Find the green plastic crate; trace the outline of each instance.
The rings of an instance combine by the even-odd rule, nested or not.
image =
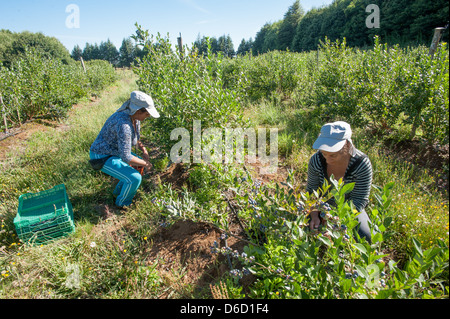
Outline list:
[[[56,186],[52,189],[36,193],[30,193],[19,196],[19,202],[18,213],[14,219],[14,223],[19,239],[25,242],[45,243],[47,241],[56,239],[60,237],[66,236],[74,232],[75,228],[73,220],[73,209],[64,184]]]
[[[49,228],[31,232],[21,234],[19,238],[24,242],[32,244],[43,244],[67,236],[71,234],[75,231],[75,226],[73,222],[69,221],[69,222],[57,225]]]

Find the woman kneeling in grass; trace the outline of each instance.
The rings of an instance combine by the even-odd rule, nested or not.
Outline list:
[[[142,175],[133,167],[145,167],[147,170],[151,168],[148,152],[140,140],[140,130],[141,122],[151,116],[158,119],[160,116],[155,107],[152,98],[148,95],[140,91],[136,91],[131,93],[130,99],[125,102],[105,123],[98,136],[90,148],[90,156],[91,160],[97,160],[102,159],[106,160],[103,165],[101,171],[119,180],[119,182],[115,188],[113,194],[117,196],[115,204],[119,207],[125,207],[130,206],[135,195],[142,181]],[[136,154],[132,153],[132,146],[137,146],[143,153],[143,158],[138,157]]]
[[[306,191],[311,194],[322,186],[326,178],[330,184],[331,175],[336,180],[343,179],[345,184],[351,183],[355,183],[353,190],[346,195],[346,199],[352,201],[359,214],[357,217],[360,223],[358,231],[359,236],[371,243],[371,234],[369,226],[369,218],[365,210],[369,200],[370,191],[372,183],[373,173],[371,163],[368,157],[363,153],[355,148],[351,140],[352,132],[350,125],[348,123],[339,121],[340,122],[329,123],[324,125],[318,138],[312,147],[318,151],[311,157],[308,168],[308,178]],[[310,218],[310,229],[317,229],[321,223],[318,211],[312,211]],[[332,198],[330,204],[335,204]]]

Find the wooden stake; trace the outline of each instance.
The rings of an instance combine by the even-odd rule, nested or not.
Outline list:
[[[429,53],[430,56],[433,57],[436,51],[441,38],[441,34],[444,29],[445,31],[445,28],[441,27],[434,29],[434,34],[432,42]]]
[[[17,98],[15,95],[14,99],[16,104],[16,109],[19,123],[20,127],[22,123],[21,122],[21,118],[19,108],[19,103]]]
[[[182,36],[180,32],[180,36],[177,38],[178,44],[180,55],[182,58],[183,56],[183,45]]]
[[[2,111],[4,124],[5,128],[5,132],[9,131],[8,130],[7,122],[6,117],[5,107],[3,101],[1,93],[0,95],[0,103],[2,106]]]
[[[81,57],[80,56],[81,63],[84,70],[84,73],[86,73],[86,69],[83,58]]]

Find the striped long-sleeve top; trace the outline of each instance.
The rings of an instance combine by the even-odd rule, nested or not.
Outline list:
[[[355,183],[353,190],[347,194],[346,199],[351,200],[358,211],[362,211],[368,205],[373,176],[372,166],[370,160],[365,154],[358,150],[356,150],[355,155],[351,157],[347,170],[344,176],[344,184]],[[326,161],[322,154],[318,150],[311,158],[308,167],[308,174],[307,187],[306,191],[310,193],[317,190],[323,186],[326,177],[328,181]]]

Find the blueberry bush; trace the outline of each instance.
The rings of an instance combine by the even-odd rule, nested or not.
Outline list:
[[[117,80],[117,76],[113,67],[107,61],[90,61],[86,63],[86,74],[83,70],[82,66],[74,62],[66,64],[52,57],[48,57],[33,49],[27,49],[24,56],[15,60],[9,68],[0,67],[0,92],[3,103],[0,107],[3,115],[7,120],[7,125],[11,127],[37,117],[46,117],[57,119],[65,117],[70,107],[84,97],[98,96],[104,88]],[[3,120],[0,125],[4,125]]]
[[[357,231],[358,224],[357,213],[351,202],[345,202],[345,194],[352,190],[353,184],[344,185],[340,182],[332,181],[332,185],[324,185],[321,191],[310,194],[298,193],[288,180],[285,187],[268,187],[250,179],[236,188],[236,198],[242,210],[238,212],[242,224],[247,226],[246,231],[251,242],[242,253],[232,251],[227,247],[212,246],[215,252],[224,254],[234,259],[235,266],[230,274],[235,280],[235,284],[239,286],[239,280],[246,276],[253,276],[254,280],[247,293],[249,298],[300,298],[313,299],[336,298],[343,299],[366,298],[440,298],[448,296],[448,245],[440,240],[436,246],[423,251],[419,242],[414,239],[415,250],[406,265],[400,268],[396,262],[386,252],[386,240],[391,234],[390,226],[393,219],[391,207],[392,198],[391,191],[393,184],[386,185],[377,195],[377,203],[370,213],[372,234],[372,243],[360,238]],[[308,221],[308,216],[312,209],[319,209],[322,222],[320,230],[310,231]],[[326,203],[331,197],[335,198],[337,204],[334,208]]]
[[[377,36],[373,49],[367,50],[347,47],[346,38],[333,42],[326,38],[320,45],[318,51],[298,53],[276,51],[257,56],[249,54],[225,61],[224,74],[225,84],[232,89],[236,83],[244,82],[246,97],[252,101],[264,99],[281,101],[292,100],[298,108],[312,108],[319,118],[343,118],[356,127],[372,127],[382,132],[396,131],[400,125],[409,128],[409,140],[419,135],[430,142],[448,143],[449,103],[448,78],[449,52],[447,43],[442,43],[433,58],[429,54],[429,48],[424,46],[403,48],[382,44]]]
[[[154,100],[162,117],[150,127],[143,129],[146,135],[150,136],[168,153],[171,144],[170,133],[174,128],[184,128],[192,133],[194,120],[202,121],[204,127],[212,124],[216,127],[234,126],[243,124],[242,115],[243,109],[241,93],[242,79],[237,80],[240,84],[235,85],[233,90],[225,88],[222,62],[225,58],[221,55],[215,56],[211,53],[211,44],[206,55],[199,55],[197,50],[185,47],[183,52],[173,50],[169,37],[162,37],[159,33],[155,36],[144,30],[137,24],[137,30],[134,38],[147,54],[141,59],[137,60],[134,71],[139,77],[138,83],[140,90],[150,94]]]
[[[321,111],[326,112],[331,116],[337,116],[345,118],[352,118],[353,124],[359,126],[370,125],[376,128],[393,129],[396,124],[409,125],[410,129],[409,139],[414,138],[420,129],[422,137],[431,142],[448,143],[448,109],[449,105],[448,94],[448,71],[449,51],[446,43],[440,45],[435,56],[431,58],[426,47],[421,47],[401,49],[398,45],[391,47],[380,42],[379,38],[375,38],[375,44],[373,50],[364,51],[347,47],[345,39],[334,43],[327,40],[322,44],[320,50],[323,55],[316,76],[315,100]]]

